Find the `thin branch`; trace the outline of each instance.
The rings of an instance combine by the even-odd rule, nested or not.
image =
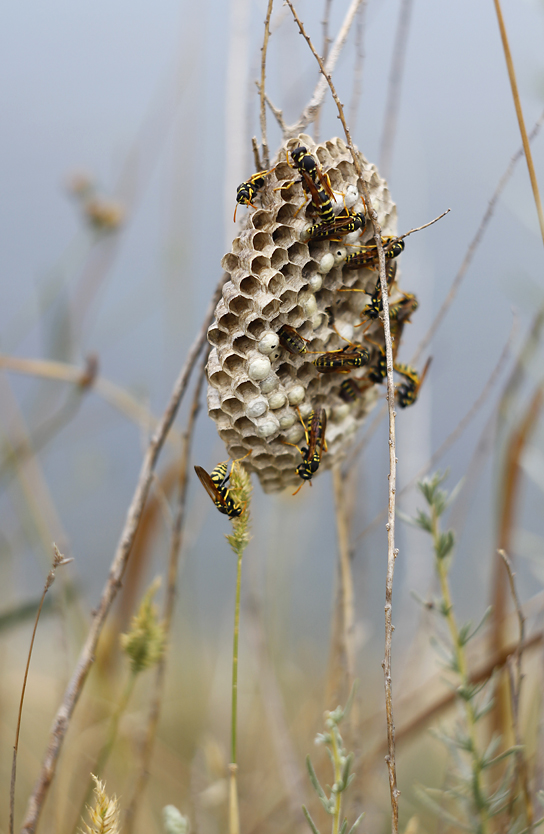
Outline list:
[[[324,16],[322,21],[323,33],[322,58],[324,63],[326,63],[329,51],[329,48],[331,41],[329,34],[330,17],[332,5],[332,0],[325,0]],[[320,126],[321,106],[316,114],[314,121],[314,140],[319,143]]]
[[[392,818],[392,834],[398,834],[398,791],[396,777],[395,746],[391,668],[391,657],[393,626],[392,621],[392,597],[395,560],[398,554],[394,541],[396,476],[395,393],[393,374],[393,356],[390,326],[388,288],[385,270],[385,258],[381,235],[381,229],[376,212],[372,205],[368,188],[364,179],[359,156],[353,144],[350,132],[345,120],[343,105],[338,96],[330,74],[305,31],[303,26],[290,0],[286,0],[301,33],[315,57],[337,107],[339,116],[358,176],[358,180],[366,203],[367,213],[372,222],[379,260],[379,270],[383,304],[383,318],[387,371],[387,396],[389,420],[389,454],[388,519],[386,526],[388,537],[387,565],[385,603],[385,652],[383,661],[388,744],[388,754],[386,758],[389,776]]]
[[[345,655],[347,679],[347,693],[351,691],[355,677],[354,622],[354,594],[349,541],[349,532],[344,487],[344,480],[340,466],[333,466],[333,483],[335,506],[341,587],[339,596],[342,614],[342,642]]]
[[[143,462],[133,498],[128,511],[124,527],[110,570],[108,579],[74,672],[64,694],[62,702],[54,719],[42,768],[28,803],[26,816],[21,830],[27,834],[34,832],[50,785],[55,773],[57,760],[74,710],[95,657],[96,647],[108,613],[120,587],[152,479],[152,474],[188,384],[190,375],[204,346],[208,328],[227,276],[223,276],[214,294],[199,332],[188,353],[187,358],[173,389],[169,402],[151,439]]]
[[[0,355],[0,368],[11,372],[68,382],[82,386],[86,377],[86,368],[82,368],[62,362],[47,360],[27,359],[5,355]],[[146,433],[158,424],[158,419],[127,391],[104,377],[98,376],[92,383],[92,390],[96,393],[113,407],[142,428]]]
[[[56,569],[73,561],[71,558],[65,559],[55,544],[53,544],[54,555],[52,568],[48,573],[36,615],[25,669],[21,693],[13,752],[10,791],[10,809],[9,832],[13,834],[14,828],[14,813],[17,757],[20,731],[24,698],[35,637],[40,616],[46,595],[49,589],[54,582]]]
[[[268,169],[270,165],[270,157],[267,139],[266,120],[265,93],[266,60],[268,44],[270,33],[269,27],[273,4],[273,0],[269,0],[265,22],[265,27],[263,43],[261,51],[261,67],[260,96],[260,116],[261,138],[261,143],[263,155],[263,161],[264,169]]]
[[[514,320],[508,339],[486,383],[479,396],[469,410],[459,422],[454,430],[450,433],[424,466],[398,491],[397,497],[401,497],[429,472],[459,438],[478,413],[487,400],[498,378],[503,370],[514,341],[516,330],[516,321]],[[384,520],[386,514],[385,510],[377,515],[357,537],[355,543],[360,540],[374,529],[380,523]],[[488,431],[487,425],[484,431]]]
[[[544,241],[544,215],[530,147],[529,140],[526,130],[519,94],[513,62],[509,46],[507,34],[500,4],[500,0],[494,0],[494,1],[509,78],[525,155],[526,159],[538,217],[543,243]]]
[[[257,139],[254,135],[251,141],[254,158],[255,168],[256,171],[262,171],[265,166],[264,165],[261,159],[258,144]]]
[[[367,0],[364,0],[359,9],[355,33],[355,62],[353,74],[353,83],[352,96],[349,108],[349,123],[353,132],[355,132],[356,127],[360,100],[362,93],[363,68],[365,55],[363,43],[364,43],[365,14],[367,6]]]
[[[288,129],[285,121],[283,115],[283,111],[276,107],[271,101],[268,95],[265,93],[265,100],[276,119],[279,126],[282,131],[282,134],[285,136]]]
[[[132,796],[127,808],[124,829],[126,834],[132,833],[139,803],[143,796],[149,775],[149,769],[155,741],[163,695],[166,669],[168,640],[172,625],[177,588],[179,558],[183,537],[190,455],[194,430],[200,406],[200,399],[205,373],[206,355],[196,382],[192,404],[183,441],[183,448],[179,471],[179,488],[177,509],[173,523],[168,568],[168,576],[163,619],[166,642],[165,650],[157,665],[153,692],[148,712],[146,733]]]
[[[286,126],[283,132],[284,140],[294,137],[304,130],[309,123],[313,122],[323,102],[326,92],[328,83],[328,76],[332,73],[343,48],[358,9],[364,0],[352,0],[352,1],[338,35],[333,45],[325,67],[320,67],[323,77],[318,81],[311,99],[296,123],[290,126]],[[292,3],[287,3],[293,12]],[[318,58],[312,44],[311,49]]]
[[[390,175],[400,102],[402,79],[405,63],[408,35],[413,6],[413,0],[401,0],[401,4],[393,51],[393,55],[390,73],[383,129],[380,148],[379,161],[379,169],[383,177],[388,180]]]
[[[412,360],[415,364],[432,340],[453,301],[457,294],[493,214],[499,199],[514,171],[516,164],[523,155],[523,146],[513,155],[505,172],[501,178],[489,202],[481,222],[473,239],[469,245],[461,265],[453,281],[449,292],[434,319],[428,331],[419,344]],[[544,110],[528,136],[531,141],[537,136],[544,119]]]
[[[413,228],[406,233],[399,236],[395,237],[395,241],[399,241],[402,240],[415,232],[425,229],[437,222],[441,219],[451,211],[451,209],[448,209],[442,213],[431,221],[419,227]]]

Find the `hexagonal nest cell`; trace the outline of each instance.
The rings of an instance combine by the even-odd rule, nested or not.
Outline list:
[[[207,336],[212,347],[208,363],[208,408],[231,457],[237,458],[252,450],[245,463],[248,469],[256,472],[266,493],[300,485],[301,481],[295,470],[302,458],[294,444],[305,445],[304,433],[299,414],[306,421],[311,410],[319,406],[327,411],[327,451],[322,457],[320,472],[345,456],[356,432],[385,389],[369,381],[365,367],[350,373],[349,377],[362,382],[362,389],[352,401],[344,402],[340,387],[348,374],[318,372],[311,352],[322,353],[346,348],[348,340],[360,343],[370,351],[370,365],[377,360],[379,345],[383,345],[383,324],[378,318],[361,326],[361,313],[375,287],[378,275],[376,268],[348,269],[345,265],[346,253],[372,239],[372,224],[338,241],[304,241],[304,231],[319,220],[313,212],[303,189],[299,172],[287,162],[287,152],[303,144],[328,176],[337,197],[336,213],[345,208],[358,212],[365,210],[357,185],[357,175],[348,147],[339,137],[316,145],[309,136],[302,134],[279,149],[274,168],[265,178],[265,184],[251,201],[258,207],[239,207],[238,214],[243,215],[238,234],[221,264],[230,277],[225,285]],[[359,153],[363,173],[384,235],[396,235],[396,209],[387,186],[375,168]],[[292,326],[306,341],[307,354],[294,355],[280,345],[277,334],[283,324]],[[389,292],[392,300],[401,295],[395,280]],[[342,289],[357,289],[365,292],[337,292]]]

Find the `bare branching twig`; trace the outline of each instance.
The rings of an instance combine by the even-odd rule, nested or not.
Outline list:
[[[225,280],[224,275],[214,294],[199,332],[188,353],[183,367],[175,384],[167,406],[151,439],[143,461],[135,491],[101,599],[96,609],[91,626],[72,677],[68,684],[60,706],[54,719],[42,768],[29,800],[22,830],[26,834],[34,833],[50,784],[55,774],[57,760],[74,710],[94,660],[97,643],[107,616],[119,589],[152,480],[153,471],[188,384],[191,373],[204,346],[208,329]]]

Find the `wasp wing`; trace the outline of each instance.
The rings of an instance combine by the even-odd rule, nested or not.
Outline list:
[[[202,484],[210,497],[215,504],[216,501],[225,506],[225,499],[212,480],[208,472],[200,466],[195,465],[194,469]]]

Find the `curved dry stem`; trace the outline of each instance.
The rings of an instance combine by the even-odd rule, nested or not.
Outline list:
[[[528,137],[525,125],[512,57],[511,54],[505,25],[499,0],[494,1],[508,73],[524,150],[528,168],[534,199],[538,217],[542,239],[544,244],[544,215]]]
[[[390,71],[383,129],[379,157],[379,169],[382,175],[387,181],[390,177],[394,143],[396,132],[403,73],[405,64],[407,43],[413,4],[413,0],[402,0],[399,15],[397,28],[393,50],[393,57]]]
[[[96,647],[107,616],[119,589],[152,480],[154,469],[187,387],[190,375],[206,341],[207,331],[227,276],[223,276],[214,294],[199,332],[188,353],[187,358],[173,389],[169,402],[151,439],[143,461],[135,491],[101,599],[95,611],[93,621],[73,674],[69,682],[51,728],[47,749],[41,770],[28,803],[27,810],[22,830],[26,834],[35,831],[48,790],[55,773],[57,761],[72,715],[95,657]]]
[[[513,155],[505,172],[501,178],[492,196],[474,237],[469,245],[461,265],[452,282],[449,292],[434,319],[429,329],[419,344],[410,363],[416,364],[421,355],[432,340],[457,294],[493,214],[499,199],[514,171],[516,165],[524,152],[522,147]],[[544,110],[528,135],[531,141],[537,136],[544,119]]]
[[[167,586],[164,607],[163,621],[165,637],[165,650],[157,665],[153,690],[148,713],[145,739],[142,746],[140,762],[131,799],[126,810],[124,830],[128,834],[132,833],[139,804],[142,798],[149,776],[151,759],[155,741],[163,695],[167,661],[168,641],[171,629],[177,592],[177,584],[179,568],[179,557],[181,550],[185,520],[185,513],[190,455],[194,430],[200,406],[200,397],[205,374],[206,357],[202,365],[196,384],[190,413],[183,441],[183,447],[179,470],[179,488],[177,508],[173,523],[169,557]]]

